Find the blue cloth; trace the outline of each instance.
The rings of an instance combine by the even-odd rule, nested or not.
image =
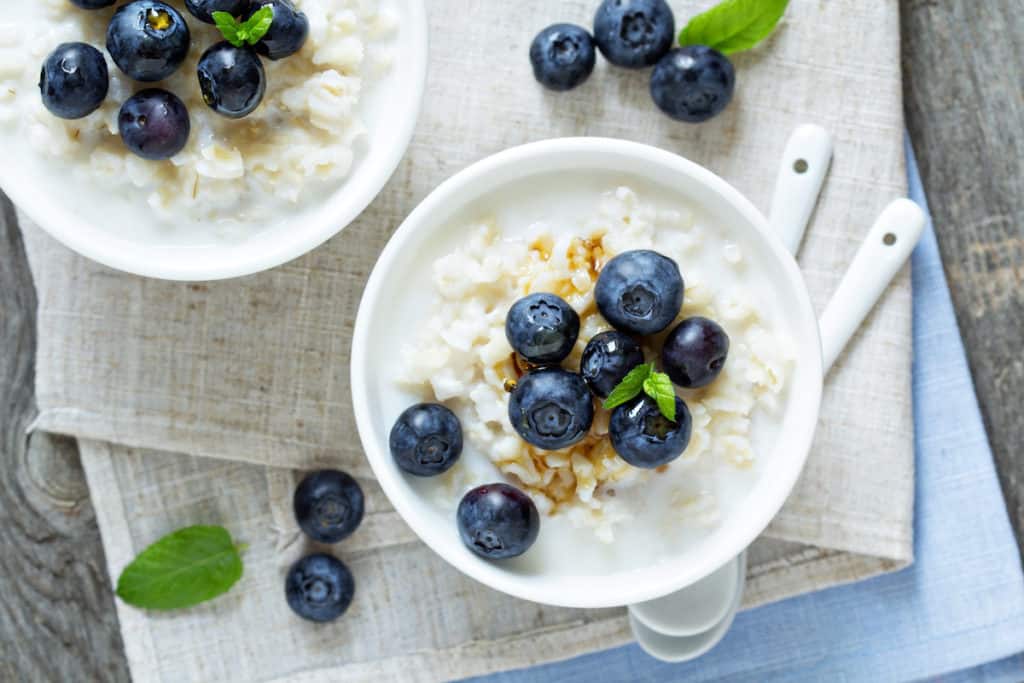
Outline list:
[[[913,255],[914,349],[913,381],[916,442],[915,564],[900,572],[795,598],[741,613],[721,645],[694,662],[672,665],[654,660],[632,645],[539,667],[493,675],[475,680],[490,683],[603,683],[625,681],[785,680],[790,681],[905,681],[951,674],[952,681],[1024,681],[1024,616],[1024,577],[979,411],[931,224]],[[913,153],[908,144],[907,153],[911,197],[927,208]]]

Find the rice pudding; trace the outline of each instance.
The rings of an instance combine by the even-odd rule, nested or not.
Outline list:
[[[719,520],[741,508],[743,496],[766,466],[761,457],[768,452],[779,426],[792,359],[789,344],[770,293],[757,287],[758,265],[722,230],[660,191],[619,187],[553,206],[525,193],[502,204],[466,230],[466,242],[433,263],[435,301],[413,342],[404,348],[398,381],[423,400],[442,402],[458,415],[467,442],[460,462],[444,475],[413,484],[438,507],[453,511],[467,489],[487,482],[506,481],[528,493],[543,516],[541,532],[534,550],[516,560],[521,566],[597,572],[648,564],[713,531]],[[528,293],[549,292],[564,298],[580,316],[579,339],[561,366],[576,372],[587,341],[611,327],[597,309],[593,291],[602,267],[615,255],[635,249],[653,249],[677,262],[685,282],[685,300],[676,321],[700,315],[717,321],[732,339],[728,360],[718,378],[704,389],[677,391],[692,414],[692,435],[683,456],[656,470],[634,468],[616,454],[608,437],[608,412],[595,403],[595,419],[584,440],[560,451],[543,451],[523,441],[508,419],[509,391],[526,370],[505,337],[505,319],[512,304]],[[642,339],[645,357],[653,362],[672,323],[663,333]]]
[[[178,229],[192,223],[212,234],[229,234],[252,221],[266,222],[266,216],[288,215],[349,175],[367,131],[360,106],[369,84],[385,75],[390,68],[399,17],[386,0],[295,0],[294,4],[309,18],[309,35],[300,52],[282,60],[263,59],[267,85],[262,104],[245,118],[235,120],[218,115],[204,103],[197,76],[196,65],[204,50],[223,39],[216,27],[196,20],[179,0],[169,0],[187,21],[193,44],[182,66],[160,83],[139,83],[124,75],[104,49],[106,28],[116,7],[89,11],[76,8],[67,0],[13,3],[0,18],[0,123],[11,135],[11,144],[25,145],[90,191],[145,204],[149,214]],[[55,117],[42,106],[38,85],[40,64],[58,44],[77,41],[87,42],[103,51],[110,76],[109,93],[100,108],[82,119],[66,120]],[[117,118],[121,105],[136,91],[153,86],[175,93],[188,107],[192,133],[185,148],[168,161],[149,161],[133,155],[120,140]]]

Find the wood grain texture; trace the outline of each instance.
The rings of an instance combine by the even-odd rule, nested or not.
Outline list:
[[[34,413],[33,390],[36,298],[14,212],[7,198],[0,194],[0,521],[0,681],[125,681],[129,678],[100,539],[74,440],[39,433],[29,438],[25,433]]]
[[[909,128],[918,157],[958,318],[1011,519],[1019,541],[1024,540],[1024,358],[1024,124],[1024,2],[1017,0],[909,0],[902,3],[905,105]]]

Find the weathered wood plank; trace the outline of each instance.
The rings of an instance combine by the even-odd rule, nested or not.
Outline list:
[[[1024,81],[1024,2],[1017,0],[903,0],[902,11],[904,46],[905,105],[910,132],[917,152],[962,333],[1009,510],[1019,542],[1024,540],[1024,295]]]
[[[25,432],[34,412],[33,389],[36,299],[13,209],[7,198],[0,194],[0,521],[0,681],[126,681],[129,677],[100,539],[74,440],[39,433],[28,440]]]

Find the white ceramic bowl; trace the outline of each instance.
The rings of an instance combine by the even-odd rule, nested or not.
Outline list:
[[[754,206],[729,184],[697,164],[662,150],[630,142],[590,137],[544,141],[511,149],[474,164],[443,183],[416,208],[394,234],[371,274],[356,321],[351,358],[351,382],[356,422],[370,464],[393,505],[423,541],[461,571],[487,585],[521,598],[547,604],[592,608],[626,605],[661,597],[698,581],[740,554],[766,527],[788,496],[804,465],[816,424],[822,388],[822,357],[817,321],[801,275],[794,260]],[[466,227],[525,180],[542,185],[547,177],[567,176],[605,190],[610,182],[653,186],[700,210],[717,225],[728,225],[746,254],[764,263],[765,287],[770,287],[789,318],[783,321],[793,341],[796,363],[790,379],[778,443],[760,445],[765,462],[770,463],[738,509],[742,513],[724,517],[713,534],[654,565],[599,574],[552,572],[481,559],[462,546],[453,514],[446,514],[416,492],[416,483],[396,467],[388,449],[388,435],[395,418],[414,401],[384,370],[397,362],[395,340],[405,338],[423,316],[433,259],[452,250],[465,236]],[[628,521],[617,533],[628,533]]]
[[[369,84],[359,107],[370,132],[357,146],[357,156],[349,176],[318,201],[304,205],[284,219],[245,226],[245,237],[229,240],[214,240],[193,227],[184,235],[172,227],[141,231],[132,228],[152,221],[143,195],[124,211],[110,211],[103,201],[77,201],[76,197],[97,197],[103,188],[78,184],[67,186],[68,178],[52,167],[53,163],[23,146],[5,142],[5,132],[0,129],[0,145],[6,156],[0,164],[0,185],[13,202],[50,235],[82,255],[116,269],[150,277],[188,281],[226,279],[269,269],[305,254],[340,232],[368,206],[388,181],[406,151],[418,118],[426,81],[428,57],[428,26],[424,0],[391,0],[399,16],[398,34],[393,41],[393,68],[377,82]]]

